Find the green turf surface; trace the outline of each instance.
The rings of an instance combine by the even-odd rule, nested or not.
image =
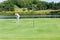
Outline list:
[[[60,40],[60,19],[59,18],[35,18],[33,19],[33,18],[24,18],[24,19],[20,19],[20,21],[19,24],[16,24],[16,19],[0,19],[0,40]],[[34,20],[34,21],[33,21]],[[34,23],[33,23],[34,22]]]

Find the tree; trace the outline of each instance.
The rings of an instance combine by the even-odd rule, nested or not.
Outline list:
[[[13,3],[12,3],[9,1],[5,1],[3,2],[5,11],[13,11],[14,10],[14,6]]]
[[[37,5],[37,9],[39,10],[43,10],[47,9],[47,4],[49,3],[42,1],[40,1]]]
[[[55,3],[55,9],[60,9],[60,1],[59,3]]]
[[[33,0],[32,3],[34,4],[36,4],[40,1],[38,0]]]
[[[51,9],[55,9],[55,3],[54,2],[50,2],[48,6],[50,7],[47,8]]]

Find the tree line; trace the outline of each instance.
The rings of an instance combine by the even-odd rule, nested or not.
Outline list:
[[[14,11],[14,5],[16,5],[20,8],[27,8],[29,10],[45,10],[49,9],[56,10],[60,9],[60,2],[57,3],[51,2],[50,3],[45,1],[35,0],[8,0],[6,1],[5,1],[1,3],[0,4],[0,11]]]

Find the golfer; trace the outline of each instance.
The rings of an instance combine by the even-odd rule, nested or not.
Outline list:
[[[17,13],[15,13],[16,17],[17,18],[16,23],[20,23],[19,22],[20,15]]]

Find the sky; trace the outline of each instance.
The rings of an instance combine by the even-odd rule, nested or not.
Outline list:
[[[42,1],[53,2],[51,1],[58,3],[56,2],[60,2],[60,0],[40,0]],[[0,2],[3,2],[5,0],[0,0]]]
[[[4,0],[0,0],[0,2],[6,1]]]
[[[53,2],[51,1],[58,3],[56,2],[60,2],[60,0],[40,0],[42,1]]]

